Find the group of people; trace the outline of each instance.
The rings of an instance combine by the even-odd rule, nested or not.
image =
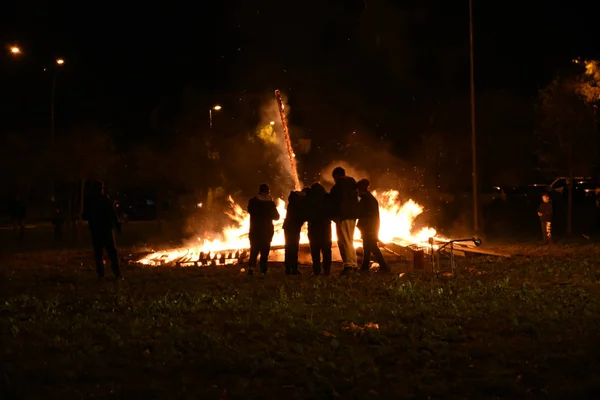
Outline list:
[[[336,227],[337,242],[343,264],[342,274],[349,274],[358,269],[357,256],[354,244],[354,234],[357,227],[361,233],[364,255],[360,270],[368,272],[372,255],[383,272],[388,272],[389,268],[378,246],[378,237],[380,224],[379,207],[378,201],[369,191],[370,182],[366,179],[358,181],[347,175],[342,167],[336,167],[332,174],[335,183],[329,194],[320,183],[316,183],[299,191],[292,191],[289,195],[285,219],[283,225],[285,240],[285,251],[284,262],[286,274],[298,275],[298,255],[301,231],[304,224],[308,223],[308,234],[314,275],[330,275],[332,260],[332,221]],[[269,184],[260,184],[259,193],[249,201],[247,209],[250,215],[249,241],[251,246],[248,273],[253,275],[260,254],[260,272],[266,273],[268,268],[267,262],[274,233],[274,221],[281,219],[271,195]]]

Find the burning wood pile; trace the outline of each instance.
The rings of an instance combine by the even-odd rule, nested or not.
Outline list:
[[[247,235],[249,227],[249,214],[229,196],[230,210],[227,214],[232,221],[232,226],[224,230],[220,237],[199,237],[196,242],[182,248],[160,251],[145,255],[137,263],[150,266],[167,265],[187,267],[185,266],[229,265],[241,263],[247,260],[250,246]],[[392,256],[408,259],[406,252],[421,252],[430,255],[440,249],[449,239],[438,236],[435,229],[428,227],[415,229],[415,220],[423,211],[423,207],[412,200],[401,203],[399,191],[388,190],[380,193],[372,192],[379,202],[381,219],[380,240],[382,249]],[[275,226],[275,233],[272,244],[272,261],[278,261],[278,254],[283,248],[285,243],[282,225],[286,215],[285,201],[278,199],[277,207],[281,217]],[[458,256],[467,251],[480,252],[473,243],[464,242],[454,244],[453,249]],[[301,247],[308,247],[308,235],[305,227],[301,235]],[[358,229],[355,235],[355,246],[359,249],[363,247]],[[335,248],[336,232],[332,223],[332,234]],[[449,247],[444,250],[450,251]]]

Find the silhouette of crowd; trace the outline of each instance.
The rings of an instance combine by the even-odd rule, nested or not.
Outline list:
[[[298,257],[301,233],[303,225],[308,223],[308,235],[314,275],[327,275],[331,274],[332,256],[332,222],[335,223],[337,242],[343,264],[342,274],[347,275],[359,270],[354,242],[355,230],[359,229],[363,243],[364,256],[360,267],[360,271],[370,271],[371,255],[379,265],[381,273],[391,271],[378,246],[378,237],[380,225],[379,206],[377,199],[369,191],[370,183],[366,178],[357,182],[353,177],[347,176],[343,167],[338,167],[333,170],[334,185],[329,193],[320,183],[316,183],[299,191],[293,191],[289,194],[286,215],[283,225],[285,241],[285,250],[284,262],[286,275],[298,275]],[[248,273],[253,274],[260,254],[260,272],[266,273],[268,268],[267,262],[274,233],[274,224],[280,217],[270,191],[268,184],[261,184],[257,195],[250,200],[247,208],[250,215],[250,226],[249,237],[251,246]]]

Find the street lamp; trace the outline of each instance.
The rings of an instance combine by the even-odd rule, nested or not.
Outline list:
[[[218,160],[218,153],[213,152],[213,129],[212,110],[218,111],[223,108],[219,105],[215,105],[209,109],[209,129],[210,127],[208,138],[207,145],[209,153],[209,158],[213,160]],[[212,209],[212,205],[214,196],[214,188],[209,187],[207,192],[207,196],[206,200],[207,208],[209,211]]]
[[[223,108],[219,105],[216,105],[209,109],[209,126],[212,131],[212,128],[213,124],[212,119],[212,112],[213,110],[218,111],[222,109]]]
[[[52,85],[51,106],[51,148],[54,152],[55,132],[55,95],[57,79],[59,69],[60,68],[56,68],[53,77]],[[51,201],[55,201],[55,193],[54,180],[52,180],[51,185]],[[65,63],[64,59],[58,58],[60,59],[56,59],[56,63],[58,67],[61,67]]]
[[[469,28],[470,50],[470,91],[471,113],[471,135],[472,157],[472,165],[473,205],[474,227],[475,233],[479,233],[480,228],[479,198],[478,187],[477,164],[476,131],[475,98],[474,75],[474,57],[473,34],[473,21],[472,4],[473,0],[469,0]]]
[[[17,46],[11,46],[10,49],[10,53],[14,55],[18,55],[21,54],[21,51],[19,47]]]

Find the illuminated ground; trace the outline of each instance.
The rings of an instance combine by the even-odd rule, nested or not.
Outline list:
[[[589,397],[600,390],[599,346],[600,300],[598,260],[598,247],[557,247],[553,250],[512,246],[507,249],[518,256],[511,260],[488,258],[461,260],[458,276],[406,271],[403,276],[340,278],[285,277],[279,267],[266,277],[245,277],[235,269],[126,268],[127,279],[116,293],[113,283],[96,284],[87,252],[72,250],[59,253],[52,251],[3,256],[0,271],[2,398],[139,398],[219,398],[227,388],[230,398],[427,398],[535,397],[574,398]],[[398,275],[406,266],[395,265]]]

